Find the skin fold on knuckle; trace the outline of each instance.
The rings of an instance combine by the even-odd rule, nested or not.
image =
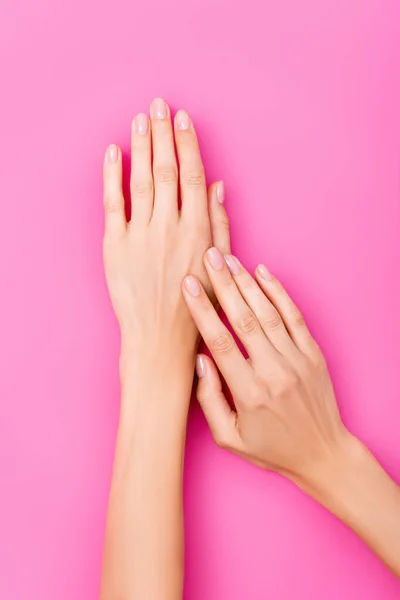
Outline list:
[[[205,188],[205,176],[204,171],[193,171],[191,172],[183,173],[182,178],[182,185],[187,188],[193,190],[201,190]]]
[[[259,323],[258,322],[254,315],[249,314],[244,316],[243,316],[237,321],[235,330],[236,329],[240,335],[244,336],[249,335],[257,331],[259,327]]]
[[[107,214],[112,214],[121,213],[124,203],[122,196],[118,194],[106,194],[104,197],[104,209]]]
[[[274,331],[278,329],[282,326],[282,321],[277,312],[276,314],[266,315],[262,315],[264,316],[260,317],[260,322],[263,329],[267,331]]]
[[[306,327],[306,323],[304,318],[302,314],[297,310],[293,310],[289,317],[289,321],[291,325],[297,328],[301,329]]]
[[[234,347],[234,342],[233,338],[229,332],[222,332],[213,338],[209,344],[209,348],[214,355],[227,355],[231,353]]]
[[[172,166],[170,167],[160,167],[155,170],[154,175],[155,180],[157,183],[168,184],[176,184],[178,177],[177,169]]]
[[[132,197],[139,199],[142,199],[150,197],[152,193],[152,184],[149,180],[149,182],[133,182],[131,186],[131,193]]]

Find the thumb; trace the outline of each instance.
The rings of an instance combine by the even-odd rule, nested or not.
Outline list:
[[[197,394],[197,398],[210,428],[213,438],[217,445],[222,448],[234,450],[239,446],[240,435],[237,426],[237,413],[232,410],[222,390],[221,380],[216,365],[210,358],[203,354],[198,354],[196,361],[196,370],[198,377]]]
[[[224,185],[221,180],[210,185],[208,189],[208,198],[209,214],[213,245],[217,247],[223,254],[230,254],[230,229],[228,216],[223,204],[224,200]]]

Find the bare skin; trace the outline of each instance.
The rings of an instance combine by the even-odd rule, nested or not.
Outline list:
[[[341,421],[332,384],[323,355],[309,331],[300,312],[277,279],[262,264],[256,269],[255,280],[231,254],[224,255],[216,248],[210,248],[205,255],[204,263],[220,304],[249,356],[246,360],[205,294],[199,281],[191,275],[184,279],[183,292],[195,322],[215,361],[204,355],[198,355],[196,367],[199,377],[197,396],[218,445],[235,453],[263,468],[275,471],[287,477],[337,516],[355,531],[396,575],[400,577],[400,489],[378,463],[361,442],[352,436]],[[219,370],[233,394],[235,409],[231,408],[223,394]]]
[[[223,182],[212,184],[208,191],[195,131],[187,113],[179,110],[172,124],[168,105],[160,98],[151,104],[150,119],[142,113],[133,120],[131,181],[132,219],[127,224],[122,186],[122,151],[116,146],[109,146],[104,161],[104,201],[105,215],[104,260],[109,291],[121,332],[120,374],[121,384],[121,408],[105,540],[101,593],[101,600],[181,600],[183,585],[183,556],[182,475],[186,424],[195,363],[199,377],[197,395],[217,444],[266,469],[274,470],[291,480],[351,527],[399,577],[400,573],[400,490],[360,442],[349,433],[340,418],[330,377],[323,357],[298,310],[277,279],[261,265],[253,278],[230,253],[229,228],[223,201]],[[246,360],[214,308],[217,299],[250,357]],[[220,372],[231,389],[235,404],[232,410],[222,392]],[[212,353],[214,361],[203,354],[196,357],[200,333]]]
[[[121,380],[121,409],[106,533],[101,590],[101,600],[179,600],[182,596],[183,570],[182,502],[182,472],[187,415],[193,380],[194,367],[199,335],[181,292],[181,281],[187,273],[194,272],[211,294],[212,289],[201,257],[212,242],[229,253],[229,234],[223,202],[223,184],[219,182],[206,189],[204,171],[195,132],[187,113],[179,110],[172,125],[169,108],[163,100],[157,99],[150,106],[150,119],[144,114],[136,115],[132,127],[132,145],[131,186],[132,216],[130,224],[125,219],[125,203],[122,191],[122,171],[121,150],[116,146],[109,146],[104,161],[104,201],[105,215],[104,260],[108,287],[121,332],[120,376]],[[181,208],[177,205],[180,188]],[[178,161],[175,155],[174,137],[177,149]]]

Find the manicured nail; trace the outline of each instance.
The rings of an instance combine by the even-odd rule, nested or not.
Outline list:
[[[217,199],[222,205],[224,202],[225,197],[224,194],[224,182],[222,181],[220,181],[217,186]]]
[[[160,98],[156,98],[152,103],[151,108],[152,115],[157,119],[162,120],[167,118],[167,106],[164,100]]]
[[[146,114],[140,113],[135,117],[134,124],[136,133],[143,135],[147,134],[148,130],[148,118]]]
[[[218,249],[214,247],[215,248],[210,248],[207,252],[207,257],[210,264],[213,269],[218,271],[223,269],[224,263],[224,259],[221,253]]]
[[[201,292],[201,288],[198,281],[195,277],[191,276],[187,276],[184,281],[185,287],[188,292],[191,296],[195,297],[199,296]]]
[[[240,273],[241,267],[241,266],[237,258],[231,255],[224,255],[224,257],[225,261],[228,266],[229,269],[233,275],[237,275]]]
[[[198,377],[200,378],[204,376],[206,368],[206,363],[203,356],[199,355],[197,355],[196,360],[196,372]]]
[[[109,146],[107,152],[108,157],[108,161],[111,163],[113,163],[117,162],[118,156],[118,147],[114,144],[113,144]]]
[[[272,274],[269,271],[264,265],[260,265],[257,267],[257,271],[262,278],[267,281],[271,281],[273,278]]]
[[[190,119],[188,115],[185,111],[181,110],[179,110],[176,115],[176,121],[179,129],[182,130],[186,130],[189,128],[190,124]]]

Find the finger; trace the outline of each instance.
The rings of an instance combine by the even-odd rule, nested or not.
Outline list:
[[[126,225],[125,206],[122,187],[122,157],[120,148],[113,144],[108,147],[105,155],[103,169],[103,198],[105,214],[105,227],[107,233],[120,233],[126,230]]]
[[[230,254],[230,234],[229,219],[223,204],[224,200],[224,185],[223,180],[210,185],[208,189],[208,205],[213,245],[219,249],[224,254]]]
[[[198,376],[197,393],[196,391],[197,398],[210,428],[213,437],[216,444],[222,448],[237,448],[240,443],[240,436],[237,426],[237,414],[232,410],[223,393],[221,381],[215,365],[206,355],[198,354],[196,361],[196,371]]]
[[[207,194],[204,169],[195,130],[188,114],[184,110],[179,110],[175,117],[174,123],[176,144],[179,163],[181,200],[182,204],[181,210],[183,219],[198,223],[202,220],[208,220],[207,198]]]
[[[169,107],[163,99],[157,98],[152,103],[150,109],[152,135],[153,155],[153,175],[155,191],[153,212],[154,216],[159,215],[165,215],[178,217],[178,204],[177,200],[178,186],[178,172],[175,152],[173,132]]]
[[[253,359],[261,356],[270,355],[275,352],[272,347],[262,329],[259,322],[254,313],[244,299],[238,289],[234,281],[222,254],[217,248],[213,247],[208,250],[205,255],[205,266],[218,301],[238,337],[243,344],[249,355]]]
[[[282,285],[268,270],[264,265],[259,265],[255,273],[257,280],[263,291],[279,312],[292,339],[299,349],[306,354],[312,353],[317,349],[317,345],[308,329],[303,316]]]
[[[140,113],[135,118],[132,123],[131,142],[131,174],[130,181],[132,212],[132,223],[149,222],[153,211],[153,181],[151,165],[151,140],[150,123],[147,115]]]
[[[207,295],[198,280],[193,276],[189,276],[184,279],[182,287],[185,300],[197,327],[203,339],[209,348],[218,367],[231,389],[235,395],[245,397],[253,372],[235,342],[231,334],[220,319]]]
[[[263,291],[250,274],[241,264],[236,257],[227,254],[224,258],[231,273],[241,294],[254,313],[262,329],[269,340],[279,353],[286,355],[298,351],[289,335],[287,330],[279,312],[266,296]]]

